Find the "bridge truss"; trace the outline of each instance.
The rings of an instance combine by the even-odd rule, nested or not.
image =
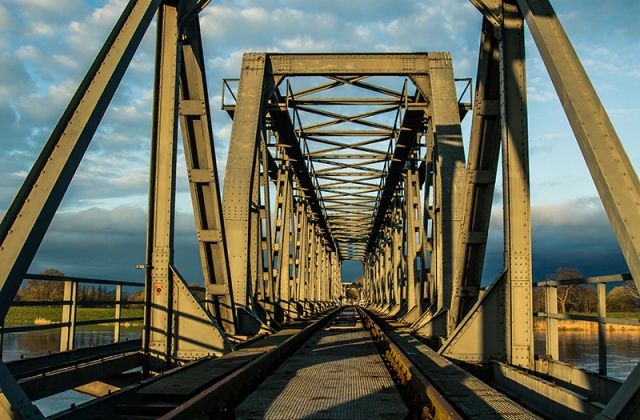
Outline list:
[[[51,135],[0,225],[0,316],[4,318],[103,115],[154,14],[158,16],[146,272],[146,308],[143,347],[146,375],[187,361],[234,351],[234,339],[280,328],[284,322],[333,304],[341,296],[340,265],[345,260],[360,260],[364,266],[362,297],[377,310],[404,320],[416,334],[436,338],[442,355],[468,363],[497,363],[496,371],[509,381],[554,399],[553,386],[527,383],[527,372],[548,373],[533,353],[531,286],[531,243],[524,32],[525,20],[554,83],[634,279],[640,286],[640,227],[637,223],[640,183],[606,114],[548,0],[470,0],[484,16],[473,104],[459,104],[451,61],[448,53],[318,55],[251,53],[244,56],[239,82],[230,104],[223,104],[234,120],[222,200],[214,149],[198,15],[208,1],[131,0]],[[173,225],[178,124],[183,141],[205,283],[205,300],[196,299],[173,263]],[[504,270],[480,299],[479,290],[500,151],[502,155],[505,252]],[[638,367],[605,405],[603,419],[638,414],[634,399],[639,394],[640,374]],[[4,365],[0,362],[0,382],[6,413],[27,417],[39,414]],[[468,157],[464,152],[460,122],[468,111],[473,122]]]

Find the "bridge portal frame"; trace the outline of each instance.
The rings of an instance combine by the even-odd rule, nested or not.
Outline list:
[[[254,208],[270,207],[258,201],[256,173],[267,174],[277,183],[276,195],[280,201],[292,196],[287,183],[283,183],[283,165],[291,165],[296,178],[297,201],[304,200],[310,210],[307,215],[319,229],[321,242],[315,244],[319,262],[315,272],[329,281],[317,283],[318,301],[335,299],[341,288],[333,285],[339,274],[329,272],[336,264],[326,265],[329,260],[343,260],[320,203],[315,186],[308,169],[283,97],[277,89],[286,77],[303,76],[346,77],[402,76],[414,83],[418,95],[406,109],[387,171],[367,245],[367,251],[375,256],[364,259],[377,267],[377,274],[385,278],[377,295],[386,309],[416,318],[423,312],[422,303],[415,296],[422,296],[424,274],[411,275],[411,294],[407,292],[406,248],[401,245],[407,238],[407,228],[402,215],[412,214],[414,218],[411,226],[412,236],[419,235],[418,246],[411,246],[411,265],[415,267],[415,255],[422,253],[420,244],[426,242],[422,236],[423,228],[414,226],[421,217],[417,191],[413,191],[412,202],[402,198],[406,162],[421,158],[414,150],[425,146],[420,143],[427,125],[431,126],[433,165],[436,170],[430,173],[429,185],[435,185],[437,214],[434,245],[438,271],[434,276],[441,297],[435,305],[440,316],[437,323],[443,335],[453,328],[449,313],[454,293],[453,279],[462,277],[454,274],[458,239],[461,234],[460,217],[466,173],[458,104],[450,55],[445,53],[385,54],[285,54],[249,53],[244,56],[233,115],[233,123],[224,187],[224,216],[227,229],[235,240],[228,243],[235,302],[239,308],[241,329],[246,333],[255,332],[260,315],[265,309],[269,319],[281,322],[286,311],[291,314],[289,296],[280,294],[273,298],[278,302],[261,302],[256,299],[257,283],[252,262],[261,258],[252,254],[266,250],[258,245],[252,231],[263,229]],[[276,204],[274,247],[279,248],[296,225],[280,219],[294,214],[284,202]],[[267,145],[268,130],[276,137],[279,157],[259,160]],[[272,287],[282,292],[286,267],[278,267],[279,272],[266,275],[274,278]],[[274,255],[282,250],[275,249],[272,266],[294,260],[288,255]],[[414,162],[414,190],[425,166]],[[373,252],[382,245],[388,252]],[[391,220],[394,213],[397,220]]]

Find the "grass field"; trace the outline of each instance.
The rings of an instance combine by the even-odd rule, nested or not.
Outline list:
[[[52,322],[60,322],[62,318],[62,308],[59,306],[48,307],[14,307],[10,308],[5,321],[5,326],[20,324],[33,324],[36,319],[46,320]],[[77,321],[92,320],[100,320],[113,318],[115,315],[115,308],[77,308]],[[121,314],[121,318],[143,317],[143,308],[123,308]]]

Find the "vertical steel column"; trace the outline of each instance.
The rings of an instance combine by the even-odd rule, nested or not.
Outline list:
[[[299,310],[299,284],[297,280],[297,275],[296,270],[298,269],[297,248],[298,222],[297,218],[298,214],[297,210],[298,206],[297,199],[294,192],[298,182],[293,174],[290,210],[289,249],[289,270],[287,278],[287,286],[289,289],[289,315],[292,317],[297,317],[300,315]]]
[[[217,166],[210,117],[210,111],[206,81],[204,72],[205,62],[202,50],[199,19],[196,15],[185,29],[185,38],[182,44],[182,64],[181,68],[179,112],[186,163],[193,205],[195,221],[207,297],[209,310],[216,318],[221,327],[228,333],[235,334],[235,310],[231,289],[225,231],[223,222]]]
[[[383,301],[383,284],[381,268],[382,260],[381,251],[380,247],[376,247],[376,253],[372,255],[373,262],[372,267],[372,278],[374,294],[374,301],[377,306],[381,306]],[[381,239],[377,242],[380,243]]]
[[[331,270],[330,261],[330,254],[328,245],[323,239],[323,259],[322,257],[323,265],[323,275],[321,283],[322,293],[322,301],[326,303],[331,299],[329,299],[330,283]]]
[[[258,240],[251,235],[252,214],[253,208],[253,195],[255,179],[256,164],[263,121],[264,92],[270,90],[265,86],[265,54],[248,53],[244,55],[230,142],[223,192],[224,199],[223,206],[224,221],[228,236],[235,238],[227,243],[235,304],[241,308],[251,310],[251,299],[249,287],[252,276],[251,270],[256,268],[250,264],[258,262],[250,260],[251,242]],[[261,248],[256,244],[255,249]]]
[[[307,255],[309,271],[307,288],[308,292],[307,291],[308,300],[313,304],[316,302],[315,285],[317,274],[317,246],[316,223],[313,221],[311,219],[308,227],[309,229],[308,239],[309,237],[309,254]],[[315,311],[315,305],[314,308]]]
[[[330,274],[329,283],[331,287],[329,289],[330,292],[328,297],[329,301],[333,301],[339,298],[342,293],[342,288],[340,280],[339,267],[340,269],[340,263],[337,252],[335,252],[330,250],[329,255],[329,264]]]
[[[290,273],[291,267],[292,223],[294,219],[293,208],[294,205],[292,171],[286,159],[284,151],[280,151],[281,164],[279,169],[276,187],[276,199],[274,235],[272,239],[273,247],[273,268],[274,282],[277,292],[277,302],[285,312],[286,317],[290,317],[291,308],[289,306],[293,296],[291,296],[291,277]]]
[[[517,6],[505,2],[503,6],[504,20],[502,39],[500,46],[501,58],[501,84],[504,90],[504,101],[501,103],[503,175],[506,283],[505,304],[507,312],[505,321],[506,359],[508,363],[529,368],[533,365],[532,294],[530,200],[528,142],[527,120],[524,27],[523,18]]]
[[[460,285],[457,298],[453,303],[452,310],[454,325],[459,323],[477,301],[483,268],[500,148],[500,67],[498,46],[493,34],[494,28],[487,19],[483,19],[483,30],[481,36],[471,134],[467,171],[466,200],[463,217],[462,238],[456,274],[459,278],[455,282]]]
[[[385,287],[384,302],[384,310],[386,314],[391,309],[392,303],[392,295],[394,292],[392,270],[392,248],[391,244],[392,238],[392,229],[390,225],[390,221],[387,219],[384,226],[383,241],[383,254],[382,258],[383,274],[383,283]]]
[[[399,275],[399,270],[401,262],[402,242],[402,215],[397,215],[400,208],[399,197],[396,195],[393,199],[393,203],[390,208],[390,219],[388,229],[388,248],[389,252],[388,259],[389,266],[388,270],[390,291],[389,311],[389,315],[393,316],[399,311],[400,307],[401,284],[400,283],[401,279]]]
[[[273,252],[270,189],[270,182],[268,168],[268,153],[267,146],[265,141],[259,141],[260,153],[260,160],[257,169],[259,176],[259,193],[252,200],[258,204],[259,215],[258,232],[260,247],[258,251],[258,262],[257,285],[258,299],[264,304],[273,305],[275,298],[273,284]]]
[[[424,281],[423,298],[427,299],[429,306],[437,308],[437,283],[435,279],[435,274],[437,271],[437,257],[434,231],[436,218],[435,209],[435,191],[434,178],[435,140],[432,129],[428,128],[425,138],[426,152],[424,170],[424,186],[423,221],[422,225],[423,233]],[[422,299],[419,305],[423,306]]]
[[[287,290],[281,285],[282,275],[281,275],[285,250],[282,243],[287,241],[285,231],[289,220],[288,215],[288,205],[289,193],[290,173],[287,162],[282,152],[278,152],[282,160],[279,169],[276,184],[273,235],[271,239],[273,250],[272,264],[273,270],[273,282],[275,289],[276,302],[286,298]]]
[[[424,265],[423,246],[423,240],[424,236],[422,222],[422,212],[420,204],[420,189],[419,174],[413,163],[405,175],[404,185],[405,189],[404,194],[405,213],[406,217],[407,275],[407,311],[411,312],[415,310],[419,311],[423,278],[423,273],[422,266]],[[413,316],[419,316],[418,312]]]
[[[373,257],[372,275],[373,288],[375,295],[375,303],[379,310],[381,306],[383,301],[383,286],[381,270],[381,250],[378,248],[375,255]]]
[[[545,305],[547,314],[546,323],[546,354],[554,360],[559,360],[558,326],[558,320],[550,316],[558,314],[558,309],[557,286],[551,286],[545,285]]]
[[[296,228],[295,251],[295,280],[297,287],[297,294],[296,299],[302,306],[308,297],[307,283],[308,279],[308,254],[309,250],[308,233],[308,217],[309,215],[306,201],[299,197],[296,203]],[[303,306],[305,313],[308,309]]]
[[[254,156],[252,179],[250,194],[250,206],[248,214],[248,220],[249,240],[246,251],[248,264],[246,284],[246,295],[248,306],[243,307],[238,313],[240,317],[246,318],[250,311],[255,311],[256,300],[262,273],[264,269],[262,249],[262,224],[263,208],[269,208],[269,203],[263,204],[261,195],[262,191],[261,187],[262,181],[262,162],[261,155],[258,151]],[[264,143],[264,133],[261,129],[257,148],[261,148]],[[273,290],[272,278],[269,278],[270,290]],[[271,243],[271,237],[269,237],[266,242]],[[271,267],[270,262],[266,266]]]
[[[372,257],[370,253],[365,256],[365,261],[363,261],[363,277],[362,294],[361,299],[365,301],[370,305],[375,304],[375,294],[373,286],[373,268]]]
[[[311,258],[314,252],[313,241],[313,220],[311,217],[308,206],[305,207],[307,211],[306,216],[304,219],[306,224],[305,230],[306,234],[304,242],[304,247],[305,251],[301,253],[301,257],[304,261],[304,269],[302,273],[303,282],[301,286],[304,291],[305,308],[311,312],[313,312],[312,299],[312,291],[311,286],[312,272],[314,265]]]
[[[78,293],[78,285],[77,281],[72,281],[68,280],[64,282],[63,300],[71,302],[62,306],[62,312],[61,323],[68,323],[68,326],[61,328],[60,337],[60,351],[67,351],[75,349],[76,320]]]
[[[322,236],[319,233],[316,237],[317,249],[316,247],[317,257],[317,268],[315,281],[316,299],[322,306],[324,306],[325,296],[324,289],[325,291],[326,269],[326,250],[324,245]]]
[[[429,77],[413,77],[415,85],[431,102],[432,113],[427,136],[433,136],[434,146],[434,210],[435,214],[433,235],[436,267],[431,267],[431,274],[435,277],[438,298],[437,307],[439,313],[434,321],[433,334],[448,336],[452,331],[453,325],[449,311],[461,285],[455,284],[457,264],[459,257],[459,244],[461,240],[461,230],[462,210],[464,206],[464,187],[466,180],[465,160],[460,121],[451,57],[449,53],[429,53]]]
[[[147,235],[146,291],[147,299],[144,340],[143,344],[144,352],[147,356],[145,370],[163,371],[169,368],[173,333],[172,317],[173,307],[173,289],[171,267],[173,263],[173,250],[175,203],[175,187],[177,132],[178,70],[180,66],[178,51],[178,12],[176,7],[165,3],[159,8],[157,23],[156,58],[151,145],[151,157],[149,203],[149,223]]]

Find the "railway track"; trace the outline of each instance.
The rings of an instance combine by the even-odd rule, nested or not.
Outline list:
[[[198,419],[213,418],[266,419],[419,418],[451,419],[468,418],[505,418],[505,413],[493,408],[477,393],[469,393],[468,387],[457,388],[446,398],[441,386],[436,386],[424,373],[430,366],[423,359],[419,367],[413,360],[421,360],[413,349],[421,347],[406,343],[409,336],[390,331],[391,325],[358,307],[342,307],[313,318],[297,320],[271,336],[251,342],[237,351],[220,358],[201,361],[121,391],[115,395],[99,399],[82,407],[62,413],[55,418]],[[500,396],[509,406],[507,411],[521,418],[536,417],[484,384],[483,395]],[[474,378],[455,371],[460,383],[471,383]],[[422,351],[434,359],[434,354]],[[408,347],[412,357],[406,355]]]
[[[342,418],[460,418],[456,411],[415,368],[409,360],[364,312],[353,307],[345,307],[316,321],[295,336],[298,344],[293,347],[293,336],[164,415],[162,419],[218,418],[222,417],[243,419]],[[249,353],[259,342],[240,351]],[[308,337],[299,338],[304,330]]]

